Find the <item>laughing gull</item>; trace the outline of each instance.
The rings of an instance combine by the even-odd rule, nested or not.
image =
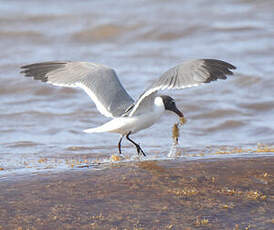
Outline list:
[[[158,94],[158,91],[169,89],[181,89],[196,86],[220,79],[227,79],[226,75],[232,75],[232,70],[237,68],[232,65],[224,61],[213,59],[199,59],[184,62],[170,69],[166,72],[144,91],[136,101],[129,95],[121,84],[114,70],[104,65],[86,62],[81,62],[59,61],[38,63],[22,66],[22,73],[27,77],[32,77],[36,80],[40,80],[57,86],[74,87],[81,87],[90,96],[100,113],[113,119],[99,127],[83,130],[87,133],[97,133],[106,132],[119,133],[121,136],[117,146],[121,155],[121,142],[124,136],[132,143],[136,146],[137,153],[145,155],[139,144],[135,143],[130,137],[130,135],[149,127],[159,120],[165,110],[174,111],[181,119],[184,115],[176,106],[174,99],[169,96]]]

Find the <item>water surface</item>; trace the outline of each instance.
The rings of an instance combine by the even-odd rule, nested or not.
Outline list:
[[[223,2],[203,0],[195,1],[115,1],[115,4],[104,1],[58,1],[18,1],[2,1],[0,3],[0,111],[0,167],[4,169],[0,173],[32,171],[53,168],[69,168],[76,163],[108,162],[110,156],[117,153],[118,134],[84,134],[82,130],[100,125],[109,120],[100,115],[87,95],[81,90],[54,87],[24,78],[19,72],[20,65],[43,61],[56,60],[81,60],[105,64],[114,68],[128,91],[135,99],[155,79],[168,69],[184,60],[198,58],[216,58],[228,61],[237,66],[236,74],[225,81],[219,81],[212,84],[170,93],[176,100],[179,108],[183,110],[188,122],[181,130],[180,144],[182,153],[187,157],[210,157],[217,152],[242,148],[248,151],[236,152],[254,154],[250,149],[256,150],[258,142],[273,147],[274,125],[273,77],[274,29],[273,1],[241,1],[231,0]],[[159,159],[166,158],[172,145],[171,128],[177,118],[172,114],[167,113],[158,124],[135,135],[133,139],[140,143],[151,159]],[[123,150],[128,159],[136,154],[135,147],[124,141]]]

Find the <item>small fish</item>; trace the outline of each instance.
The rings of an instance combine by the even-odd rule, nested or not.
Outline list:
[[[179,123],[175,123],[173,126],[172,131],[172,137],[174,141],[175,144],[178,144],[178,139],[180,135],[179,125],[180,126],[181,126],[187,122],[185,121],[187,121],[185,117],[180,117]]]
[[[179,131],[178,123],[175,123],[172,129],[172,137],[174,141],[175,144],[178,144],[178,139],[180,134]]]
[[[188,120],[184,117],[180,117],[180,125],[182,125],[186,123],[187,121]]]

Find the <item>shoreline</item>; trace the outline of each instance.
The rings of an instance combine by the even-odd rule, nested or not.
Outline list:
[[[1,181],[0,196],[0,229],[56,229],[176,229],[194,229],[198,227],[205,229],[242,229],[248,227],[252,229],[271,229],[274,225],[274,157],[257,157],[255,158],[233,158],[218,160],[209,159],[194,161],[177,160],[132,162],[113,165],[104,169],[96,170],[83,169],[60,172],[52,172],[22,177],[18,181],[14,179]]]

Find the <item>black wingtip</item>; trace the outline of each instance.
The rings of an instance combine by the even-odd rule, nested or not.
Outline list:
[[[19,69],[25,69],[29,67],[29,65],[24,65],[19,67],[21,68]]]
[[[232,65],[232,64],[221,60],[215,59],[203,59],[205,63],[206,64],[210,65],[217,66],[233,70],[237,69],[236,66]],[[231,71],[230,72],[233,74]]]
[[[20,69],[21,69],[20,73],[23,74],[24,74],[25,77],[33,77],[34,80],[40,80],[43,82],[47,82],[48,80],[47,74],[50,72],[63,67],[64,65],[68,63],[69,62],[57,61],[55,62],[45,62],[30,64],[21,66]]]
[[[204,63],[204,67],[208,72],[209,73],[209,77],[206,79],[205,83],[210,83],[208,82],[214,81],[218,79],[222,79],[223,80],[227,79],[227,75],[233,75],[232,69],[233,70],[237,69],[236,68],[235,66],[227,62],[221,60],[213,59],[203,59]]]

